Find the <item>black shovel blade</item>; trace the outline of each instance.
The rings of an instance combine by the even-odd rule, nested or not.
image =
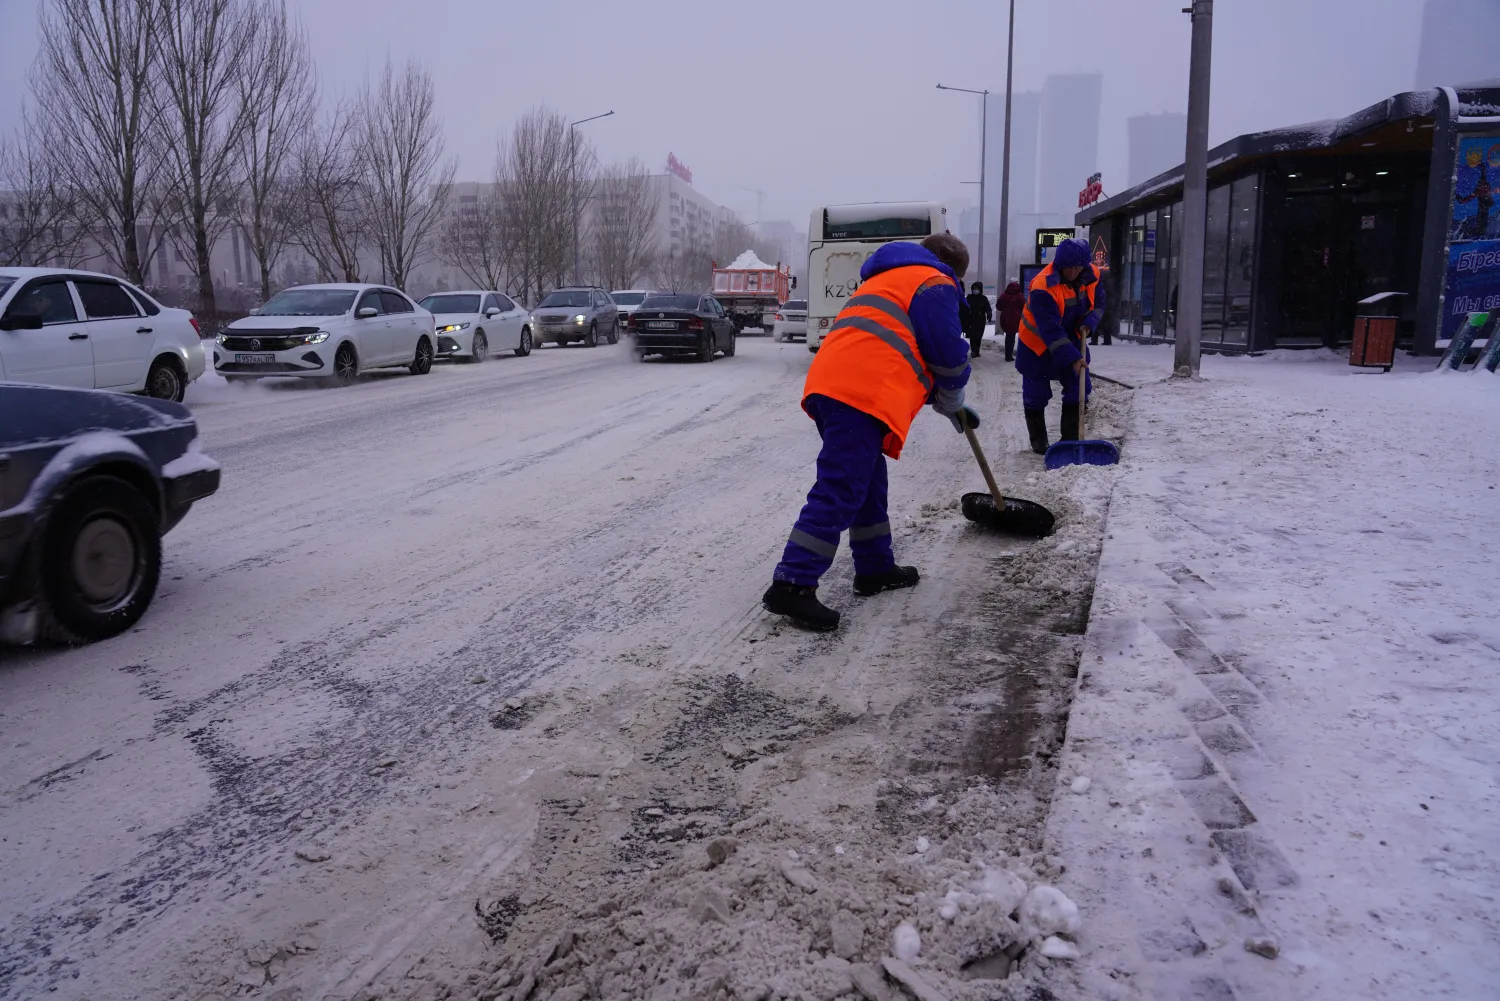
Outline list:
[[[1004,533],[1028,537],[1043,538],[1053,533],[1056,518],[1049,510],[1037,503],[1012,497],[1005,497],[1003,510],[997,507],[991,495],[986,492],[972,492],[963,494],[961,501],[963,513],[968,520]]]

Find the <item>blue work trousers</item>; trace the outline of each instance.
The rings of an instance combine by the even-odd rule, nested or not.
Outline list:
[[[887,509],[887,470],[882,445],[888,429],[872,416],[836,400],[816,394],[808,397],[803,406],[815,421],[824,443],[817,459],[817,478],[795,523],[773,579],[815,588],[833,561],[842,532],[848,530],[856,574],[875,574],[895,567]]]

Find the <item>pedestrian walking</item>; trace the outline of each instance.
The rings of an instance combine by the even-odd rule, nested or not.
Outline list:
[[[1093,254],[1092,263],[1097,279],[1098,287],[1101,292],[1107,287],[1109,279],[1109,268],[1104,250],[1098,249]],[[1104,345],[1109,347],[1112,343],[1111,324],[1102,322],[1103,312],[1101,308],[1101,321],[1094,326],[1089,339],[1089,345],[1098,345],[1100,336],[1102,331]]]
[[[1010,281],[999,299],[999,325],[1004,336],[1004,357],[1006,362],[1013,362],[1016,337],[1026,302],[1026,296],[1018,281]]]
[[[1097,327],[1105,307],[1105,294],[1090,263],[1089,246],[1081,239],[1068,239],[1058,245],[1053,261],[1032,280],[1021,320],[1015,366],[1022,376],[1022,401],[1032,450],[1043,455],[1049,446],[1044,411],[1052,395],[1051,382],[1062,383],[1062,418],[1059,440],[1078,440],[1080,405],[1091,392],[1091,381],[1085,376],[1084,400],[1079,401],[1079,376],[1087,365],[1088,350],[1084,340]]]
[[[888,513],[886,457],[898,459],[914,417],[928,402],[962,433],[961,412],[972,427],[978,427],[978,415],[964,404],[964,388],[970,376],[969,351],[959,317],[969,253],[960,239],[946,232],[928,237],[920,243],[895,242],[882,245],[861,267],[861,285],[837,316],[810,365],[801,407],[814,420],[823,443],[817,462],[817,478],[794,525],[763,601],[764,608],[810,629],[832,630],[841,617],[817,598],[818,583],[833,561],[842,533],[848,531],[855,572],[854,592],[861,597],[916,585],[921,578],[917,568],[895,564]]]
[[[964,332],[971,344],[971,356],[977,358],[980,354],[982,338],[986,326],[993,322],[993,311],[988,298],[983,292],[983,286],[980,281],[972,282],[971,291],[965,300],[966,308],[963,313],[964,323]]]

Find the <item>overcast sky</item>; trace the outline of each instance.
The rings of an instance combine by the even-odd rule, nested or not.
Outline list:
[[[882,0],[758,0],[735,4],[702,0],[558,0],[529,4],[483,0],[288,0],[311,38],[325,91],[333,96],[353,90],[386,59],[414,54],[431,65],[461,178],[487,177],[496,140],[523,111],[542,103],[576,119],[613,109],[616,116],[584,126],[606,159],[637,155],[659,170],[671,151],[694,171],[695,188],[754,222],[758,188],[765,190],[765,218],[792,218],[801,229],[812,205],[845,201],[939,199],[952,206],[976,196],[958,182],[978,176],[978,98],[937,91],[935,83],[1004,91],[1005,0],[917,3]],[[1422,0],[1221,0],[1216,4],[1211,143],[1253,130],[1348,114],[1413,85]],[[1018,0],[1015,86],[1035,90],[1049,73],[1089,71],[1105,75],[1099,163],[1107,193],[1126,186],[1125,118],[1138,113],[1185,110],[1190,20],[1178,11],[1188,0]],[[36,0],[0,0],[0,127],[9,130],[19,118],[35,47]]]

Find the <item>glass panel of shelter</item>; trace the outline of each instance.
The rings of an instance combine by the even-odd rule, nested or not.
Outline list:
[[[1224,339],[1226,277],[1231,187],[1225,184],[1210,189],[1207,200],[1207,214],[1205,232],[1204,282],[1201,339],[1203,343],[1222,343]]]
[[[1248,344],[1251,314],[1254,267],[1254,245],[1258,208],[1259,174],[1251,174],[1236,180],[1232,186],[1229,229],[1227,243],[1226,294],[1226,316],[1223,331],[1223,343],[1244,346]]]

